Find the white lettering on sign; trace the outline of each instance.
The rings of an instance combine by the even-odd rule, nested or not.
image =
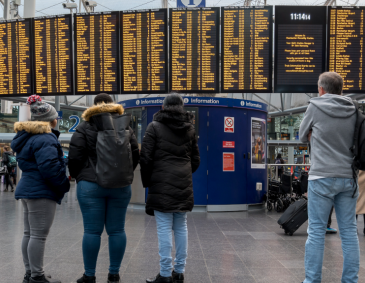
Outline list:
[[[246,101],[246,106],[260,108],[262,108],[262,105],[257,103],[247,102]]]
[[[234,133],[234,117],[224,117],[224,132],[229,133]]]

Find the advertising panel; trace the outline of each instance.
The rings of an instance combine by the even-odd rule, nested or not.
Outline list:
[[[263,119],[252,117],[251,120],[251,152],[252,156],[251,161],[251,168],[254,169],[265,169],[266,151],[266,121]]]

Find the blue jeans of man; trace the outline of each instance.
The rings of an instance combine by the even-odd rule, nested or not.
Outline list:
[[[309,220],[308,233],[308,237],[305,248],[305,266],[306,278],[304,283],[320,283],[322,278],[322,269],[326,229],[328,220],[328,216],[333,205],[334,206],[342,244],[344,263],[341,283],[353,283],[358,282],[358,275],[360,264],[360,255],[356,221],[356,204],[358,196],[358,190],[353,198],[354,190],[353,179],[343,178],[321,178],[323,179],[309,180],[308,199],[308,214]]]
[[[86,276],[95,276],[95,272],[98,254],[100,249],[101,237],[105,226],[106,231],[109,237],[109,255],[110,261],[109,274],[118,274],[125,251],[126,247],[126,235],[124,230],[127,207],[131,198],[131,186],[115,189],[108,189],[101,187],[96,183],[84,181],[80,181],[77,185],[77,195],[80,207],[82,212],[84,225],[84,233],[82,246],[85,272]]]
[[[172,238],[172,231],[174,231],[176,254],[174,270],[178,273],[183,273],[185,272],[188,244],[187,215],[185,212],[165,213],[154,210],[156,221],[159,246],[160,264],[160,273],[162,277],[167,277],[171,276],[172,272],[172,258],[171,254],[173,245]]]

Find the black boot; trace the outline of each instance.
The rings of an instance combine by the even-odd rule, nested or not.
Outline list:
[[[95,283],[96,281],[96,277],[94,276],[86,276],[84,273],[82,278],[81,276],[81,278],[77,280],[77,283]]]
[[[184,283],[184,274],[182,273],[176,273],[174,270],[172,273],[173,283]]]
[[[23,283],[29,283],[30,278],[31,276],[31,272],[26,272],[24,276]]]
[[[61,283],[61,281],[59,280],[50,278],[50,276],[49,276],[41,275],[43,276],[35,277],[30,277],[29,283]]]
[[[119,274],[108,274],[108,283],[118,283],[120,282],[120,278]]]
[[[149,278],[145,281],[148,283],[173,283],[173,281],[172,276],[166,277],[162,277],[159,273],[156,277],[152,278]]]

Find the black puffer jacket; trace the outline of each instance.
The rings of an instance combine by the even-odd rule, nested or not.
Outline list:
[[[141,154],[141,171],[143,186],[149,188],[146,206],[146,213],[150,215],[154,215],[154,210],[162,212],[187,212],[193,209],[194,203],[192,175],[198,168],[200,164],[200,157],[195,130],[192,124],[192,116],[188,113],[181,113],[165,110],[161,110],[154,115],[154,121],[150,123],[147,129],[143,140]]]
[[[96,147],[98,130],[93,120],[95,115],[103,113],[110,113],[113,115],[122,115],[124,112],[122,105],[116,104],[101,104],[89,108],[83,113],[82,117],[85,121],[78,126],[75,133],[73,135],[70,143],[70,147],[68,159],[68,165],[71,177],[76,178],[77,182],[84,180],[84,181],[95,182],[95,178],[96,174],[95,170],[89,161],[89,156],[96,165],[97,158],[96,151]],[[139,152],[138,143],[132,129],[130,127],[131,135],[130,142],[132,151],[133,163],[133,171],[139,163]]]

